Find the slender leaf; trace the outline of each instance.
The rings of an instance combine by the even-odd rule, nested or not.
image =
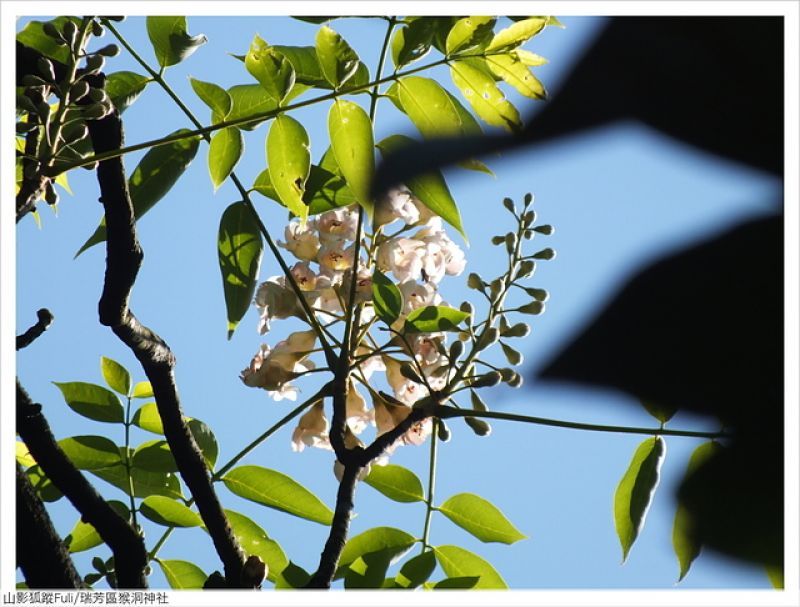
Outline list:
[[[373,306],[376,314],[382,321],[388,325],[392,325],[399,316],[402,310],[403,304],[403,297],[401,292],[385,274],[376,269],[373,274],[372,283]],[[386,468],[382,466],[374,466],[373,473],[379,468]]]
[[[181,560],[164,560],[156,558],[156,560],[159,565],[171,588],[183,590],[192,589],[201,590],[208,576],[204,573],[202,569],[193,563]]]
[[[508,589],[507,584],[491,564],[479,556],[465,549],[451,545],[433,547],[434,553],[440,565],[449,578],[480,577],[474,587],[478,589]]]
[[[246,555],[255,555],[261,558],[268,567],[267,578],[274,583],[290,564],[288,559],[280,545],[274,540],[254,521],[241,513],[226,509],[225,512],[233,532]]]
[[[185,528],[201,526],[203,521],[199,514],[193,511],[181,502],[164,496],[149,496],[144,499],[139,508],[142,515],[159,525]]]
[[[406,532],[392,527],[375,527],[350,538],[345,545],[340,557],[338,577],[343,575],[345,569],[361,556],[386,550],[392,553],[391,562],[396,561],[412,547],[416,541],[414,537]]]
[[[372,201],[370,195],[370,186],[375,167],[373,130],[371,122],[366,112],[357,104],[348,100],[336,99],[332,105],[328,118],[328,127],[332,150],[340,170],[356,199],[368,212],[372,213]]]
[[[674,520],[672,534],[672,540],[673,548],[679,563],[679,575],[678,582],[682,581],[690,569],[691,565],[700,553],[702,546],[693,530],[694,524],[692,516],[683,504],[678,503]],[[686,476],[690,475],[708,460],[722,449],[718,442],[709,441],[696,448],[690,457],[686,472]]]
[[[131,422],[135,425],[147,431],[157,434],[163,435],[164,431],[160,415],[158,411],[156,403],[150,402],[144,404],[135,412]]]
[[[79,518],[68,535],[65,537],[64,542],[71,553],[77,553],[85,551],[104,543],[96,529],[89,523],[83,521]],[[130,512],[127,505],[120,501],[116,500],[109,500],[108,505],[127,522],[130,518]]]
[[[18,440],[15,441],[16,461],[24,468],[28,468],[36,464],[36,462],[24,442]]]
[[[521,94],[529,98],[542,100],[546,98],[547,94],[544,86],[524,63],[513,53],[502,55],[492,55],[486,57],[486,62],[493,73],[501,78],[507,83],[513,87]]]
[[[291,478],[279,472],[258,466],[239,466],[226,474],[222,479],[228,489],[239,496],[271,508],[326,525],[331,525],[333,512],[315,495]]]
[[[427,333],[443,331],[459,331],[458,324],[467,318],[469,314],[456,309],[445,306],[426,306],[412,311],[406,318],[405,327],[405,333]]]
[[[196,419],[187,419],[186,424],[194,439],[200,449],[209,468],[213,470],[215,464],[218,456],[219,449],[217,441],[213,433],[208,425],[201,421]]]
[[[133,466],[141,470],[150,472],[165,473],[177,472],[178,468],[168,444],[166,440],[151,440],[143,443],[136,448],[133,454],[132,461]]]
[[[418,477],[410,470],[398,465],[388,464],[384,466],[372,466],[371,471],[364,481],[367,484],[394,501],[408,503],[424,501],[424,494],[422,484]]]
[[[245,58],[245,65],[249,73],[256,78],[262,86],[275,101],[277,105],[281,104],[295,84],[295,71],[291,62],[281,53],[269,45],[262,39],[257,34],[251,43],[250,48]]]
[[[148,471],[132,466],[131,471],[133,483],[134,496],[143,498],[153,495],[161,495],[174,498],[183,498],[180,482],[177,476],[172,473]],[[112,467],[89,471],[94,475],[122,490],[125,494],[130,495],[130,490],[127,470],[124,464]],[[125,457],[124,448],[120,448],[121,458]],[[133,449],[129,449],[129,455],[133,456]]]
[[[482,16],[470,16],[458,20],[449,32],[446,39],[446,55],[451,56],[478,47],[486,46],[493,36],[493,31],[496,21],[496,17]]]
[[[218,257],[226,305],[228,338],[230,339],[236,327],[247,311],[254,294],[263,254],[263,241],[257,224],[251,211],[244,202],[236,202],[227,207],[221,218],[218,236]]]
[[[284,205],[296,216],[305,219],[308,214],[308,208],[303,201],[305,186],[310,170],[310,146],[308,134],[300,123],[287,115],[280,115],[273,121],[268,134],[266,148],[267,161],[271,183]]]
[[[421,585],[429,579],[436,567],[436,560],[433,551],[429,550],[406,561],[394,579],[394,586],[407,589],[415,588]]]
[[[454,83],[459,89],[480,118],[488,124],[500,127],[513,132],[520,130],[522,123],[518,112],[511,102],[507,100],[492,77],[478,67],[476,63],[463,60],[451,62],[451,76]]]
[[[146,21],[147,31],[160,67],[166,67],[174,65],[182,61],[192,54],[199,46],[208,41],[205,35],[190,36],[187,31],[186,16],[147,16]]]
[[[232,110],[233,105],[233,101],[229,92],[214,83],[206,82],[190,77],[190,83],[194,91],[198,96],[212,111],[212,122],[218,122],[224,120]]]
[[[77,413],[83,416],[96,421],[114,423],[124,423],[124,411],[117,395],[106,388],[94,384],[81,382],[67,382],[63,383],[53,382],[60,390],[68,406]]]
[[[107,438],[100,436],[87,435],[89,436],[76,436],[62,439],[57,443],[77,469],[92,470],[110,467],[121,463],[119,450],[116,444]]]
[[[183,173],[195,156],[199,145],[200,136],[195,136],[151,148],[141,160],[128,181],[130,194],[134,209],[134,216],[138,220],[166,195]],[[96,230],[76,253],[76,257],[84,251],[106,239],[105,219],[103,219]],[[186,129],[181,129],[172,134],[190,132]]]
[[[503,514],[500,510],[488,501],[476,495],[467,493],[462,493],[450,497],[437,509],[453,522],[484,542],[498,542],[510,544],[526,538]]]
[[[469,132],[462,121],[462,113],[456,108],[454,100],[440,84],[433,79],[416,76],[408,76],[397,81],[399,99],[404,110],[423,136],[427,138],[445,135],[462,135]]]
[[[227,127],[214,134],[210,143],[208,155],[208,168],[215,192],[228,177],[241,157],[244,149],[244,140],[241,132],[236,127]]]
[[[143,381],[136,384],[133,389],[132,398],[149,398],[153,397],[153,392],[152,387],[149,381]]]
[[[101,371],[106,382],[109,387],[121,395],[126,396],[130,393],[131,381],[130,374],[124,366],[117,362],[102,355],[101,360]]]
[[[391,43],[391,55],[395,68],[398,69],[422,58],[427,55],[431,47],[434,33],[434,24],[428,19],[417,19],[395,31]]]
[[[354,75],[359,66],[359,57],[355,52],[340,35],[327,25],[323,25],[318,31],[315,40],[315,47],[319,63],[324,77],[334,88],[338,89]]]
[[[118,71],[107,75],[105,89],[111,101],[120,113],[124,112],[128,107],[134,103],[150,81],[148,77],[142,75],[131,71]]]
[[[515,22],[510,26],[498,32],[494,37],[486,48],[487,53],[493,51],[510,50],[516,48],[543,30],[547,23],[547,17],[530,17],[530,18]]]
[[[523,49],[518,49],[513,51],[517,58],[524,64],[531,67],[535,67],[547,64],[549,60],[539,55]]]
[[[629,552],[643,525],[659,480],[659,471],[665,455],[666,444],[659,435],[643,441],[636,450],[631,461],[616,490],[614,498],[614,516],[616,529],[623,551],[623,563],[627,558]]]

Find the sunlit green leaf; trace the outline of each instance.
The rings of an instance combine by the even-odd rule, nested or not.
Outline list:
[[[249,73],[256,78],[262,86],[279,106],[295,84],[295,71],[293,65],[283,54],[271,47],[262,39],[257,34],[251,43],[250,48],[245,58],[245,65]]]
[[[429,52],[434,34],[434,24],[428,19],[417,19],[396,30],[391,40],[391,54],[394,66],[398,69],[422,58]]]
[[[486,52],[508,50],[516,48],[540,32],[547,24],[547,18],[543,17],[530,17],[530,18],[515,22],[510,26],[498,32],[494,37],[486,48]]]
[[[416,19],[426,19],[431,21],[434,31],[432,42],[435,48],[442,53],[446,55],[446,41],[449,34],[455,24],[460,18],[456,16],[445,16],[443,17],[419,17]]]
[[[450,577],[442,580],[431,585],[429,589],[436,590],[466,590],[474,588],[480,580],[480,576],[464,576],[460,577]]]
[[[293,515],[326,525],[331,525],[333,513],[323,502],[307,489],[291,478],[279,472],[258,466],[250,465],[234,468],[221,479],[228,489],[237,495],[268,507],[283,511]]]
[[[267,579],[275,582],[280,574],[289,566],[289,561],[281,547],[275,540],[271,539],[261,527],[251,519],[238,512],[226,509],[225,512],[233,532],[246,555],[255,555],[261,558],[268,567]]]
[[[468,129],[462,121],[462,115],[455,106],[453,99],[439,83],[429,78],[414,76],[408,76],[397,81],[399,99],[404,110],[423,136],[427,138],[445,135],[461,135],[469,133]]]
[[[128,181],[130,194],[134,209],[134,216],[138,220],[166,195],[183,173],[195,156],[199,145],[199,135],[152,147],[141,160]],[[105,241],[107,235],[104,217],[97,229],[76,253],[76,257],[95,244]],[[181,129],[172,135],[190,131]]]
[[[427,581],[435,569],[436,565],[436,560],[433,551],[429,550],[406,561],[394,579],[394,583],[395,587],[406,588],[415,588]]]
[[[514,88],[521,94],[532,99],[545,99],[547,94],[543,84],[539,81],[526,64],[521,61],[513,52],[508,54],[487,56],[485,60],[492,72]]]
[[[389,464],[385,466],[372,466],[371,471],[364,482],[394,501],[409,503],[425,500],[422,484],[418,477],[410,470],[399,465]]]
[[[96,529],[89,523],[83,521],[79,518],[70,533],[65,537],[64,541],[68,549],[72,553],[77,553],[85,551],[100,545],[103,541]],[[130,517],[130,512],[127,505],[120,501],[116,500],[109,500],[108,503],[111,508],[125,520],[128,521]]]
[[[131,471],[133,483],[134,496],[143,498],[152,495],[162,495],[168,497],[183,498],[180,482],[177,476],[173,473],[149,471],[132,466]],[[102,479],[130,495],[130,488],[127,470],[123,464],[112,467],[89,471],[90,473]],[[121,458],[124,462],[125,453],[124,448],[120,448]],[[129,449],[128,453],[132,457],[134,449]]]
[[[37,51],[42,55],[66,64],[69,57],[69,49],[64,45],[58,45],[55,40],[43,31],[44,21],[38,21],[34,20],[27,23],[23,29],[16,34],[16,40],[28,47]],[[49,21],[60,31],[63,31],[63,27],[66,22],[71,20],[79,26],[80,20],[74,17],[61,16]]]
[[[89,436],[76,436],[62,439],[57,443],[77,469],[94,470],[109,467],[121,463],[118,446],[112,441],[102,436],[87,435]]]
[[[59,500],[63,495],[62,493],[45,474],[38,464],[27,469],[25,473],[38,496],[45,502],[53,502]]]
[[[666,423],[671,419],[678,410],[677,406],[658,404],[651,401],[640,401],[640,403],[647,412],[661,423]]]
[[[187,31],[186,16],[147,16],[146,21],[147,31],[160,67],[166,67],[177,64],[187,58],[201,45],[208,41],[205,35],[190,36]]]
[[[116,394],[104,387],[89,383],[79,382],[67,382],[63,383],[53,382],[60,390],[68,406],[77,413],[83,416],[96,421],[115,423],[122,423],[124,419],[124,410]]]
[[[299,46],[273,45],[272,48],[284,55],[291,63],[295,72],[295,82],[319,88],[329,89],[330,85],[324,78],[317,56],[316,49],[311,46]]]
[[[392,281],[377,269],[373,272],[372,284],[373,306],[376,314],[382,321],[388,325],[392,325],[399,316],[402,310],[403,302],[402,294]],[[379,468],[386,468],[382,466],[374,466],[373,473]]]
[[[208,169],[215,191],[228,177],[238,162],[244,150],[244,139],[238,128],[229,127],[220,130],[214,134],[211,140],[208,155]]]
[[[184,527],[195,527],[203,524],[202,518],[197,513],[193,511],[181,502],[177,500],[162,496],[148,496],[140,505],[139,510],[143,516],[156,523],[163,526]]]
[[[453,522],[484,542],[498,542],[510,544],[526,538],[503,514],[500,510],[488,501],[476,495],[468,493],[462,493],[450,497],[437,509]]]
[[[218,122],[224,120],[230,113],[233,106],[233,101],[229,92],[214,83],[206,82],[190,77],[189,80],[194,91],[198,96],[212,111],[212,122]]]
[[[344,575],[344,569],[350,566],[355,560],[364,555],[387,550],[392,553],[391,562],[396,561],[412,547],[416,541],[414,537],[406,532],[392,527],[375,527],[350,538],[342,551],[339,562],[339,569],[337,576]]]
[[[112,359],[102,356],[101,359],[101,370],[104,378],[108,386],[121,395],[126,396],[130,393],[131,381],[130,375],[126,368]]]
[[[692,563],[701,552],[702,546],[693,530],[693,519],[685,506],[679,503],[677,507],[673,525],[672,536],[673,548],[678,560],[680,568],[678,582],[682,581],[690,569]],[[687,476],[696,470],[711,457],[722,449],[719,443],[710,440],[696,448],[690,457],[686,472]]]
[[[134,386],[132,394],[132,398],[149,398],[153,397],[153,392],[152,387],[149,381],[143,381],[139,382]]]
[[[363,554],[350,563],[344,574],[344,589],[374,589],[383,587],[387,570],[396,553],[392,547],[378,551]]]
[[[510,131],[518,131],[521,127],[521,121],[518,111],[497,86],[494,79],[474,64],[465,60],[451,62],[451,76],[454,83],[459,89],[480,118],[488,124],[500,127]]]
[[[277,103],[260,84],[243,84],[230,87],[227,92],[231,98],[232,105],[226,120],[230,121],[237,120],[266,112],[277,110]],[[246,130],[253,130],[267,118],[263,118],[256,121],[240,125],[237,127]]]
[[[171,588],[184,590],[191,589],[202,589],[205,582],[208,576],[195,564],[187,561],[179,560],[164,560],[156,558],[156,561],[159,565]]]
[[[451,545],[438,546],[433,549],[438,562],[449,578],[480,577],[474,587],[478,589],[508,589],[507,584],[491,564],[479,556],[465,549]]]
[[[342,37],[326,24],[318,30],[315,41],[315,47],[319,63],[324,77],[334,88],[338,88],[345,83],[354,75],[359,66],[359,57]]]
[[[456,309],[445,306],[425,306],[414,310],[407,316],[404,329],[406,333],[426,333],[444,331],[458,331],[459,329],[457,325],[466,319],[469,314]]]
[[[263,255],[263,241],[257,224],[251,211],[244,202],[236,202],[227,207],[221,217],[218,235],[218,257],[226,305],[228,337],[230,339],[236,327],[248,309],[253,297]]]
[[[15,441],[16,457],[16,461],[24,468],[30,467],[36,464],[36,462],[24,442],[19,440]]]
[[[643,525],[659,480],[659,471],[665,455],[666,444],[659,435],[643,441],[636,450],[631,461],[616,490],[614,498],[614,517],[616,530],[623,550],[623,563],[627,558],[628,554]]]
[[[144,404],[135,412],[131,421],[135,425],[143,429],[153,433],[163,435],[164,431],[160,415],[158,411],[156,403],[150,402]]]
[[[271,183],[284,205],[295,215],[303,220],[308,214],[308,208],[302,200],[311,165],[310,156],[310,144],[307,132],[298,121],[286,115],[280,115],[272,122],[267,138],[266,153]]]
[[[118,71],[107,75],[105,89],[111,101],[120,113],[124,112],[138,97],[144,90],[150,79],[147,77],[137,73],[129,71]]]
[[[524,64],[531,67],[535,67],[547,64],[549,61],[545,58],[539,55],[524,49],[518,48],[513,51],[517,58]]]
[[[178,471],[177,465],[166,440],[151,440],[143,443],[136,448],[133,454],[132,461],[133,466],[141,470],[152,472],[160,472],[165,473]]]
[[[470,16],[458,20],[448,34],[446,41],[446,54],[450,56],[468,50],[485,45],[492,39],[496,18],[487,16]]]
[[[371,122],[366,112],[357,104],[348,100],[336,99],[331,107],[328,117],[328,129],[333,153],[340,170],[356,199],[367,211],[372,212],[372,201],[370,197],[370,185],[375,167],[373,130]]]

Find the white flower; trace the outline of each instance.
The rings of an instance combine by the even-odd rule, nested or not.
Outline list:
[[[297,262],[291,269],[291,273],[301,291],[312,291],[316,288],[317,276],[311,269],[308,262]]]
[[[249,367],[241,372],[240,378],[248,387],[259,387],[265,389],[276,400],[288,399],[296,400],[298,390],[288,382],[299,375],[313,368],[313,362],[305,360],[314,346],[316,336],[314,331],[293,332],[287,339],[280,342],[271,350],[268,346],[263,344],[252,360]]]
[[[399,218],[408,225],[416,224],[420,218],[420,212],[409,191],[405,188],[393,189],[389,190],[385,196],[375,206],[374,226],[378,226],[390,224]]]
[[[426,227],[415,234],[413,238],[424,243],[425,251],[423,257],[423,268],[426,280],[436,283],[440,282],[444,275],[458,275],[462,273],[466,263],[464,254],[461,248],[451,240],[443,228],[441,218],[437,217],[431,219]]]
[[[385,241],[379,245],[376,259],[378,267],[381,271],[387,272],[391,271],[399,282],[419,279],[423,268],[423,257],[425,253],[425,245],[418,240],[402,237],[395,237]]]
[[[403,296],[404,306],[403,304],[402,314],[407,315],[412,311],[422,307],[438,305],[442,303],[442,299],[435,286],[428,283],[419,284],[414,281],[408,281],[397,285]]]
[[[341,207],[318,215],[314,221],[314,225],[318,231],[320,241],[323,242],[333,239],[355,240],[358,221],[358,213],[356,209],[352,207]]]
[[[390,357],[384,355],[383,359],[386,369],[387,380],[392,388],[395,398],[405,404],[412,405],[418,400],[428,395],[429,393],[428,389],[423,385],[406,378],[400,371],[401,363]]]
[[[354,434],[359,434],[370,424],[374,423],[374,414],[372,410],[367,408],[366,400],[359,394],[351,379],[349,386],[346,402],[346,420],[349,427]]]
[[[354,243],[346,247],[346,241],[342,238],[333,238],[324,241],[317,254],[317,260],[322,267],[335,271],[341,271],[352,267],[354,259]]]
[[[295,293],[286,285],[284,276],[273,276],[259,286],[255,296],[254,301],[260,315],[258,330],[262,335],[270,330],[270,320],[274,318],[285,319],[299,312],[298,303]]]
[[[292,435],[292,450],[300,453],[306,446],[327,449],[331,449],[330,443],[328,437],[328,421],[325,415],[323,401],[321,400],[312,406],[312,408],[301,417]]]
[[[314,260],[319,249],[320,245],[319,239],[310,226],[310,222],[303,225],[298,221],[291,221],[285,229],[285,234],[286,242],[278,241],[278,245],[288,250],[299,259],[306,261]]]
[[[364,379],[368,381],[375,371],[385,371],[386,369],[385,365],[380,355],[376,354],[364,359],[358,366]],[[356,355],[359,359],[371,353],[371,350],[362,345],[357,348]]]

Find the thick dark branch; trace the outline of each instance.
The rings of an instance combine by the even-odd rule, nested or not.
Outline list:
[[[108,326],[132,351],[141,364],[152,386],[167,441],[181,475],[188,486],[224,566],[227,583],[231,587],[240,587],[244,557],[213,487],[203,456],[185,422],[173,373],[175,359],[167,344],[154,332],[139,322],[128,307],[129,298],[143,257],[136,235],[134,214],[121,157],[99,162],[97,172],[105,214],[107,237],[107,262],[103,292],[99,304],[99,317],[102,324]],[[123,144],[123,133],[121,121],[116,111],[103,119],[88,122],[89,132],[95,152],[99,153],[120,148]]]
[[[17,517],[16,526],[16,554],[17,566],[21,568],[28,588],[71,588],[75,589],[83,587],[82,580],[75,567],[68,550],[58,535],[44,506],[21,467],[17,463],[16,470],[17,495],[16,500]]]
[[[16,337],[16,350],[18,351],[28,346],[40,336],[49,326],[52,322],[54,318],[51,312],[45,308],[37,310],[37,322],[22,334]]]
[[[38,404],[34,404],[22,386],[17,381],[17,431],[31,454],[50,480],[69,500],[80,513],[82,520],[93,525],[104,542],[108,544],[114,555],[119,586],[123,588],[147,588],[145,571],[147,564],[147,554],[143,539],[123,518],[118,515],[72,463],[58,445]]]

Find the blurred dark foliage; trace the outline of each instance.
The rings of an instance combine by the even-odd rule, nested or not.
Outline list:
[[[781,215],[744,223],[721,235],[667,257],[639,271],[587,328],[543,369],[539,377],[612,387],[658,404],[717,417],[732,436],[722,449],[683,481],[678,496],[691,514],[697,541],[734,557],[770,566],[783,565],[783,224]],[[412,145],[385,159],[376,176],[375,191],[381,191],[414,175],[471,157],[522,146],[532,146],[617,121],[635,120],[710,153],[780,176],[783,172],[783,17],[624,17],[612,19],[584,54],[557,93],[529,121],[520,135],[437,140]]]

